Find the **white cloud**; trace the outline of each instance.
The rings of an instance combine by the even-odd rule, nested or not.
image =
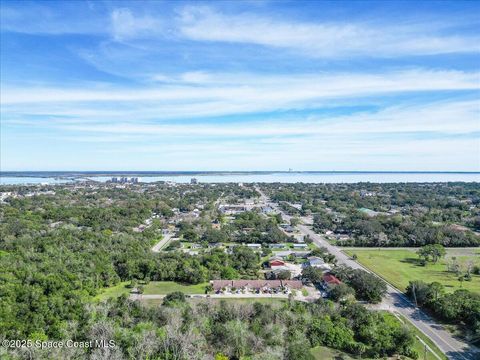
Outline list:
[[[314,23],[287,21],[264,17],[249,13],[243,13],[232,15],[226,15],[204,6],[189,6],[182,9],[180,13],[179,29],[182,35],[192,40],[205,41],[214,41],[238,43],[246,43],[297,50],[315,56],[322,57],[353,56],[357,55],[371,57],[392,57],[406,55],[426,55],[463,52],[480,52],[480,38],[475,35],[446,35],[436,29],[429,29],[422,23],[415,24],[397,25],[390,24],[376,25],[364,23],[350,23],[334,22]]]
[[[162,29],[161,23],[156,19],[148,15],[142,16],[134,15],[130,9],[126,8],[120,8],[112,11],[111,16],[111,27],[113,38],[119,41],[126,40],[134,38],[158,35]]]
[[[478,89],[479,72],[447,71],[433,71],[418,69],[413,70],[378,73],[305,74],[295,75],[218,74],[196,73],[184,73],[177,82],[135,89],[106,87],[100,88],[61,88],[35,87],[23,88],[3,87],[0,99],[3,105],[15,104],[64,103],[87,102],[92,103],[127,102],[165,102],[162,106],[180,109],[186,102],[194,108],[198,107],[199,115],[207,115],[201,110],[205,107],[225,107],[228,114],[231,107],[233,111],[247,112],[263,109],[281,109],[290,108],[313,100],[358,97],[405,92]]]
[[[104,120],[83,124],[78,122],[60,121],[45,123],[36,123],[40,127],[48,126],[78,134],[108,134],[118,136],[118,142],[128,141],[134,136],[142,136],[146,138],[163,138],[167,139],[173,137],[194,139],[196,141],[203,139],[239,138],[243,141],[256,137],[264,138],[257,141],[264,144],[273,144],[278,143],[292,145],[323,139],[356,138],[364,142],[367,137],[379,136],[389,139],[396,137],[408,138],[423,134],[436,134],[441,137],[474,133],[480,131],[480,113],[477,101],[452,101],[445,103],[436,102],[414,106],[392,107],[376,112],[367,112],[333,116],[321,119],[317,118],[298,118],[289,120],[267,119],[260,119],[246,123],[242,122],[206,123],[190,123],[160,124],[155,122],[139,121],[134,122],[116,121],[112,123]],[[79,135],[82,142],[91,139],[94,143],[98,137],[83,137]],[[34,127],[36,122],[31,121],[28,125]],[[342,149],[347,146],[342,142]]]

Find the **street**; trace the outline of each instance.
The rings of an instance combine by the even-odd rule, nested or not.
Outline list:
[[[444,329],[442,325],[436,322],[420,309],[415,307],[405,295],[399,290],[387,283],[387,293],[382,303],[382,308],[398,313],[404,316],[415,326],[433,341],[450,359],[461,360],[476,360],[480,359],[480,350],[477,348],[461,340],[454,337],[451,333]],[[313,231],[305,225],[298,225],[297,227],[302,234],[309,236],[317,246],[326,248],[331,254],[335,255],[339,264],[343,264],[355,269],[362,269],[366,271],[371,272],[345,254],[341,249],[336,246],[332,245],[321,236]],[[256,187],[256,189],[261,195],[263,202],[273,207],[280,213],[285,220],[290,221],[291,217],[284,212],[277,204],[269,201],[265,194]]]
[[[158,243],[153,246],[151,250],[154,252],[160,252],[160,251],[170,240],[173,236],[174,235],[170,232],[167,232],[169,233],[163,235],[163,237]]]

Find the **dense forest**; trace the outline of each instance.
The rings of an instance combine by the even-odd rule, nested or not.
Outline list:
[[[287,302],[283,306],[265,305],[260,303],[242,304],[231,304],[224,301],[217,303],[204,300],[196,304],[187,302],[183,293],[172,293],[164,299],[164,307],[145,307],[138,302],[133,302],[123,297],[103,303],[87,307],[81,319],[69,323],[63,335],[72,337],[77,341],[94,338],[115,341],[115,347],[105,348],[70,348],[41,350],[36,348],[14,350],[1,358],[70,359],[86,358],[95,359],[159,359],[166,360],[215,359],[220,360],[244,358],[270,360],[284,359],[289,360],[309,360],[313,358],[309,351],[311,347],[321,345],[343,350],[353,354],[370,358],[400,354],[416,359],[419,354],[413,349],[414,335],[390,315],[367,310],[364,306],[356,304],[341,305],[322,300],[315,303]],[[43,339],[39,334],[33,334],[33,339]]]
[[[259,261],[258,255],[246,247],[237,247],[230,255],[218,250],[196,257],[178,253],[161,254],[153,253],[149,248],[161,238],[161,230],[169,216],[157,219],[141,233],[132,230],[155,212],[167,213],[173,208],[194,209],[197,204],[206,204],[206,210],[221,193],[235,197],[239,187],[223,186],[221,190],[214,187],[179,187],[158,186],[146,188],[120,189],[98,186],[81,188],[72,186],[35,188],[21,187],[16,190],[20,196],[10,198],[1,205],[0,246],[0,333],[11,338],[20,338],[40,336],[59,338],[66,335],[69,322],[82,321],[85,315],[85,306],[100,289],[127,280],[170,280],[196,284],[213,278],[232,277],[256,277]]]
[[[342,246],[419,246],[436,243],[451,247],[480,246],[480,187],[478,183],[373,184],[369,183],[347,184],[303,184],[269,184],[263,185],[273,200],[282,202],[283,208],[293,215],[313,214],[315,231],[322,232],[331,231],[336,234],[346,234],[348,238],[340,240]],[[302,205],[300,210],[290,205],[294,203]]]

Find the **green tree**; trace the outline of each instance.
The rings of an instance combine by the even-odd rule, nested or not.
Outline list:
[[[344,300],[350,298],[354,298],[355,294],[355,290],[346,284],[342,283],[337,285],[336,285],[331,288],[329,293],[329,297],[333,300],[338,302],[339,301]]]
[[[162,304],[165,306],[171,307],[181,305],[186,303],[186,295],[181,292],[177,291],[167,294],[164,298]]]

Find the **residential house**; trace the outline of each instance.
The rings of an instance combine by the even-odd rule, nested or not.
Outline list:
[[[284,265],[280,265],[278,266],[271,266],[271,270],[276,273],[284,271],[290,271],[290,268],[288,266]]]
[[[297,244],[293,244],[293,248],[296,249],[303,249],[308,248],[308,245],[305,243],[295,243]]]
[[[293,290],[301,290],[303,286],[302,282],[297,280],[281,280],[283,288],[290,291]]]
[[[324,260],[318,257],[317,257],[314,256],[306,258],[309,260],[304,264],[307,266],[311,266],[321,270],[324,272],[327,272],[331,270],[331,266],[328,264],[324,262]]]
[[[312,256],[307,258],[308,261],[308,265],[314,267],[320,266],[325,264],[325,262],[322,258],[314,256]]]
[[[280,224],[280,226],[284,231],[289,233],[294,232],[294,228],[289,224]]]
[[[322,278],[323,282],[323,286],[325,289],[329,289],[331,287],[336,285],[341,284],[341,281],[332,274],[328,273],[326,274],[324,274]]]
[[[275,266],[285,266],[285,262],[277,258],[273,258],[269,260],[269,265],[270,267]]]
[[[297,290],[301,289],[303,285],[301,281],[293,280],[213,280],[211,282],[213,289],[216,293],[233,292],[256,292],[258,293],[289,292],[293,289]]]
[[[275,252],[275,257],[282,258],[280,259],[284,259],[286,258],[292,254],[292,251],[278,251],[280,252]]]
[[[337,235],[336,236],[336,240],[341,242],[342,241],[346,241],[350,240],[350,236],[346,234],[339,234]]]

